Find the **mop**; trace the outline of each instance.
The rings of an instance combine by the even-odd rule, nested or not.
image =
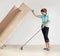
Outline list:
[[[40,31],[42,29],[39,29],[34,35],[23,44],[20,49],[23,50],[23,48],[30,40],[31,42],[31,39],[37,35]]]

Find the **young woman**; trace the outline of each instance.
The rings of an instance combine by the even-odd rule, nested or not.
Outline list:
[[[42,9],[41,10],[41,14],[43,15],[36,15],[33,9],[32,11],[33,15],[37,17],[42,19],[42,23],[41,27],[44,38],[46,44],[46,48],[43,49],[49,51],[50,49],[49,38],[48,38],[49,26],[48,27],[49,20],[49,16],[47,14],[47,10],[48,9],[44,8]]]

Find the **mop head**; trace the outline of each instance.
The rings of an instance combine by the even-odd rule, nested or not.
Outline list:
[[[21,47],[21,50],[23,50],[23,47]]]

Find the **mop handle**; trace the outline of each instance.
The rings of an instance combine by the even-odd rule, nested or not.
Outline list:
[[[28,41],[23,45],[21,46],[25,46],[36,34],[40,32],[41,29],[39,29]]]

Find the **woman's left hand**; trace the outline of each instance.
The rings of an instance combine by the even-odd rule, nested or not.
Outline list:
[[[46,26],[42,25],[41,28],[44,28]]]

